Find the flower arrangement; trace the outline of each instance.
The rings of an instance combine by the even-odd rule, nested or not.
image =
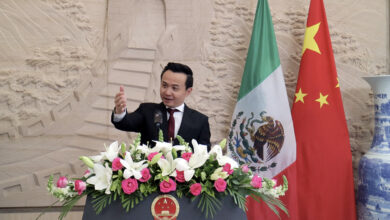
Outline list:
[[[239,166],[237,162],[227,156],[223,155],[222,150],[226,144],[226,140],[215,146],[208,152],[207,146],[198,144],[195,140],[192,141],[193,151],[183,139],[179,136],[180,145],[174,146],[170,143],[156,141],[156,145],[152,148],[140,144],[140,135],[134,142],[128,146],[114,142],[99,155],[89,157],[83,156],[79,158],[89,167],[82,178],[70,179],[62,175],[54,185],[53,176],[48,179],[48,191],[63,203],[63,209],[59,219],[64,218],[79,199],[88,194],[93,197],[93,207],[97,215],[113,201],[119,199],[127,212],[150,194],[155,192],[162,193],[168,193],[175,192],[178,197],[187,196],[193,200],[200,197],[198,206],[205,215],[213,217],[222,204],[219,199],[223,196],[232,196],[236,204],[246,212],[246,196],[252,196],[258,203],[262,200],[279,216],[276,206],[288,214],[287,210],[278,198],[284,195],[288,188],[287,178],[283,177],[283,184],[278,186],[275,180],[268,179],[253,175],[247,165]],[[162,136],[160,131],[160,141]]]

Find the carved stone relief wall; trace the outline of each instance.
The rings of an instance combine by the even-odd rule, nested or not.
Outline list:
[[[1,83],[0,90],[1,95],[0,130],[15,130],[22,124],[43,116],[42,114],[60,103],[70,95],[81,84],[82,80],[91,76],[91,69],[97,55],[98,46],[102,44],[101,31],[99,36],[93,28],[82,3],[78,1],[2,1],[0,4],[2,25],[0,38],[2,55],[2,64],[0,70]]]
[[[75,135],[74,131],[78,128],[83,121],[89,105],[96,97],[95,92],[100,90],[99,85],[105,79],[106,71],[106,48],[105,43],[106,1],[89,1],[69,0],[47,1],[43,0],[33,1],[21,1],[8,0],[0,2],[0,57],[0,156],[0,205],[1,213],[8,212],[9,207],[17,208],[46,206],[54,201],[44,191],[48,176],[52,174],[56,176],[68,174],[73,175],[80,175],[84,167],[77,159],[80,154],[88,154],[92,151],[69,146],[69,142]],[[19,217],[0,214],[0,219],[11,219]]]
[[[128,96],[128,109],[133,110],[143,101],[160,102],[159,89],[161,71],[168,61],[183,62],[194,70],[194,90],[186,101],[188,105],[208,115],[212,132],[212,142],[216,143],[227,136],[246,58],[257,1],[223,0],[208,1],[204,0],[91,0],[87,1],[75,0],[2,0],[0,4],[0,208],[0,218],[17,219],[1,213],[7,212],[6,207],[33,207],[49,205],[53,200],[44,194],[47,177],[51,174],[60,175],[79,175],[85,169],[77,158],[81,155],[91,155],[103,149],[103,144],[114,140],[129,141],[130,137],[127,133],[118,131],[110,124],[110,116],[113,105],[113,98],[120,85],[124,86]],[[373,104],[370,89],[361,76],[389,74],[389,2],[385,0],[370,1],[348,0],[343,1],[327,0],[325,4],[350,136],[355,172],[361,155],[370,147],[373,130]],[[269,0],[283,70],[291,106],[293,100],[308,9],[310,0]],[[71,218],[80,219],[80,213]]]

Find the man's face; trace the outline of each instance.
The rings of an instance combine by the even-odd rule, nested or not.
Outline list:
[[[184,73],[172,72],[171,70],[167,70],[163,75],[161,80],[160,89],[160,96],[163,102],[166,106],[170,108],[174,108],[179,106],[184,103],[184,99],[191,93],[192,89],[193,88],[188,88],[187,90],[185,84],[187,77]]]

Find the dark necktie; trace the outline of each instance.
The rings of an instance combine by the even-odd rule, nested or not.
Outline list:
[[[167,110],[169,114],[168,125],[168,136],[170,140],[173,140],[174,139],[175,125],[174,112],[179,111],[176,109],[172,109],[168,108]]]

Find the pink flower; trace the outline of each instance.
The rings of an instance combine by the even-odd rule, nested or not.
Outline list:
[[[262,178],[257,176],[258,175],[254,175],[251,181],[251,185],[255,188],[261,188],[262,186]]]
[[[74,185],[75,190],[79,193],[77,194],[80,195],[86,190],[86,183],[84,181],[80,180],[76,180],[75,183],[75,187]]]
[[[180,171],[176,170],[176,179],[175,177],[176,181],[183,183],[181,182],[185,182],[184,171]]]
[[[224,192],[226,188],[227,184],[225,180],[221,178],[217,179],[214,183],[214,186],[218,192]]]
[[[191,152],[186,152],[188,153],[183,153],[181,156],[181,157],[189,162],[190,158],[191,158],[192,154]]]
[[[138,180],[141,182],[147,182],[151,177],[151,176],[150,172],[148,168],[145,168],[141,170],[142,177]]]
[[[89,169],[88,169],[84,172],[84,176],[85,176],[91,173]]]
[[[123,166],[120,161],[120,158],[118,157],[116,158],[112,161],[112,170],[115,171],[121,170],[123,167]]]
[[[249,172],[249,168],[248,165],[244,165],[242,166],[242,170],[244,173],[248,173]]]
[[[169,181],[168,182],[163,180],[163,181],[160,182],[160,191],[164,193],[169,193],[167,192],[175,191],[176,189],[176,184],[173,180],[169,178]]]
[[[131,194],[137,190],[138,188],[138,184],[137,180],[133,178],[131,178],[123,180],[121,186],[122,184],[122,188],[125,194]]]
[[[194,183],[196,184],[192,184],[190,187],[190,192],[195,196],[199,195],[201,193],[202,189],[202,187],[200,183]]]
[[[151,161],[152,160],[154,156],[158,154],[158,152],[153,152],[149,154],[147,158],[148,158],[148,161]]]
[[[68,182],[67,178],[65,176],[61,176],[58,180],[57,183],[57,187],[60,188],[65,188],[67,186]]]
[[[223,167],[223,171],[227,172],[229,175],[233,173],[233,171],[235,170],[231,169],[231,165],[228,163],[226,163]]]

